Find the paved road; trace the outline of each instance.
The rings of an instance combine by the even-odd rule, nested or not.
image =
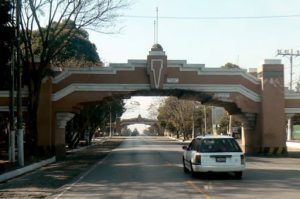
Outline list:
[[[183,174],[181,163],[182,145],[166,138],[144,137],[132,137],[125,140],[121,146],[113,151],[96,165],[81,176],[78,180],[59,189],[56,194],[49,198],[101,198],[105,199],[118,198],[126,198],[130,199],[141,198],[211,198],[215,199],[220,198],[262,198],[266,199],[271,198],[299,198],[300,190],[300,158],[262,158],[254,157],[248,158],[247,167],[243,180],[236,180],[229,174],[210,174],[202,175],[195,179],[188,174]]]

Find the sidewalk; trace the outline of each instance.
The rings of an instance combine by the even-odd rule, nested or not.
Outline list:
[[[56,157],[54,156],[52,157],[47,158],[49,159],[37,160],[30,160],[25,162],[25,166],[24,167],[20,167],[15,163],[16,164],[11,163],[8,161],[0,160],[0,183],[2,182],[13,178],[24,174],[42,167],[52,163],[56,162]],[[66,154],[72,154],[86,149],[98,144],[101,144],[107,140],[107,136],[102,138],[97,138],[92,140],[92,144],[87,146],[85,146],[67,151]]]
[[[286,142],[288,150],[289,151],[299,151],[300,153],[300,142],[298,139],[297,141],[295,140],[291,141],[288,141]]]

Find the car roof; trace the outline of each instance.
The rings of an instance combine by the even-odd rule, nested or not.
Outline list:
[[[225,139],[224,138],[228,139],[232,139],[233,137],[232,136],[224,135],[214,135],[208,134],[210,135],[200,136],[195,137],[198,139],[223,139],[221,138]]]

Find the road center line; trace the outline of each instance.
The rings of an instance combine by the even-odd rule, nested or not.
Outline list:
[[[187,181],[186,183],[192,186],[194,189],[195,190],[204,195],[206,199],[212,199],[212,197],[207,193],[196,185],[193,181]]]
[[[54,198],[54,199],[58,199],[62,196],[73,187],[84,178],[90,173],[94,170],[95,170],[97,166],[101,165],[111,154],[111,152],[109,152],[106,156],[95,164],[86,172],[82,175],[74,182],[68,186],[65,187],[63,191]]]

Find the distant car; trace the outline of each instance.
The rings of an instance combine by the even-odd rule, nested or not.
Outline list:
[[[184,172],[190,172],[193,176],[199,172],[234,172],[236,179],[241,179],[243,172],[245,169],[245,156],[236,140],[230,136],[219,136],[207,135],[205,136],[199,136],[192,140],[189,146],[183,146],[184,151],[183,156],[183,166]]]

